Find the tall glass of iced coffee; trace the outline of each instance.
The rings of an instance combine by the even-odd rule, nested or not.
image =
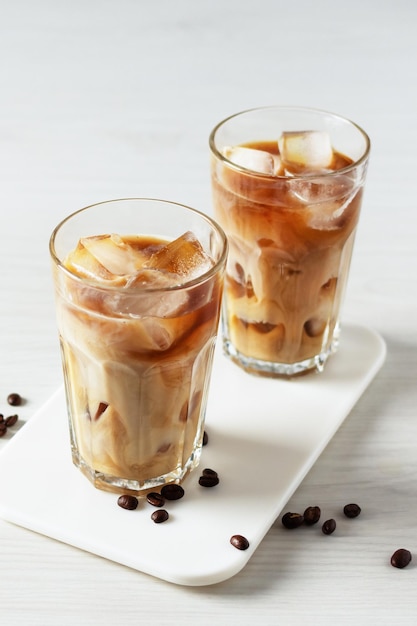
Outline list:
[[[90,206],[69,216],[56,227],[50,241],[56,297],[57,316],[68,410],[73,461],[96,487],[116,492],[140,493],[171,482],[179,482],[199,461],[204,430],[205,411],[220,309],[227,244],[224,232],[212,219],[194,210],[175,203],[150,199],[123,199]]]
[[[327,358],[337,349],[340,330],[340,310],[344,295],[361,204],[370,146],[369,137],[359,126],[337,115],[317,110],[289,107],[268,107],[246,111],[232,116],[217,125],[210,136],[212,186],[215,218],[223,226],[229,241],[223,313],[224,351],[245,370],[267,376],[288,377],[311,371],[322,371]]]

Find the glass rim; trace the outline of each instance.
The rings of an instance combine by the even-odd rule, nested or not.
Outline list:
[[[270,180],[276,180],[313,179],[331,177],[349,172],[367,161],[369,156],[371,145],[371,141],[369,136],[360,125],[341,115],[322,109],[310,107],[286,105],[268,105],[270,106],[256,107],[243,110],[228,116],[215,125],[209,136],[209,146],[212,154],[218,159],[226,164],[233,169],[239,172],[250,174],[257,177]],[[357,159],[347,166],[341,169],[324,172],[308,173],[297,173],[291,176],[283,175],[273,175],[249,169],[239,165],[230,160],[219,151],[216,145],[216,136],[219,130],[230,121],[236,118],[250,113],[266,111],[273,111],[271,110],[281,111],[308,112],[332,118],[348,124],[357,130],[365,141],[365,148],[361,157]]]
[[[49,250],[51,258],[55,266],[72,280],[96,290],[107,292],[120,292],[127,293],[126,286],[101,284],[92,278],[82,277],[66,268],[56,251],[55,246],[56,237],[65,224],[78,215],[92,208],[114,203],[127,202],[150,202],[174,206],[189,211],[198,216],[207,223],[219,234],[222,245],[222,251],[218,260],[214,261],[214,265],[205,272],[190,280],[178,284],[161,287],[143,286],[129,287],[129,293],[137,295],[144,293],[172,292],[189,288],[201,284],[209,279],[217,273],[222,265],[225,266],[228,252],[228,241],[225,233],[223,229],[213,218],[202,212],[189,206],[173,201],[156,198],[146,197],[127,197],[112,199],[91,204],[75,211],[68,215],[56,225],[51,234],[49,241]]]

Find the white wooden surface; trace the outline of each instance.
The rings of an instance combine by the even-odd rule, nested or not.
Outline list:
[[[375,327],[387,341],[387,362],[288,504],[288,509],[299,510],[310,504],[320,504],[326,517],[337,517],[338,531],[329,538],[318,532],[285,532],[277,520],[246,568],[231,580],[211,587],[191,588],[172,585],[4,522],[0,520],[0,623],[7,625],[107,625],[118,623],[279,625],[318,624],[415,624],[417,612],[417,320],[416,113],[417,4],[412,0],[284,2],[280,0],[154,0],[0,1],[0,280],[4,290],[0,308],[0,412],[9,412],[5,397],[13,390],[22,393],[28,400],[18,411],[22,422],[29,419],[61,383],[47,243],[52,229],[64,215],[89,203],[122,196],[152,196],[175,200],[210,212],[207,137],[213,125],[228,114],[250,107],[277,103],[306,105],[332,110],[355,120],[369,132],[373,145],[367,189],[344,312],[345,319]],[[388,560],[397,547],[407,547],[416,555],[413,563],[403,571],[392,568]],[[363,513],[356,521],[343,520],[339,509],[350,501],[361,503]],[[0,449],[8,443],[7,437],[0,440]]]

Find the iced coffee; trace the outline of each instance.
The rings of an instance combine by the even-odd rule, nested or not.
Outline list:
[[[237,114],[216,127],[210,138],[212,157],[212,186],[215,216],[227,233],[229,245],[223,317],[224,346],[227,354],[247,371],[272,376],[293,376],[313,369],[321,371],[329,355],[337,349],[342,304],[360,210],[369,148],[369,139],[357,126],[341,118],[316,111],[274,107]]]
[[[137,492],[182,479],[188,471],[198,464],[204,429],[204,418],[222,291],[222,277],[226,254],[225,236],[214,222],[190,209],[169,203],[141,200],[125,200],[91,207],[72,216],[57,228],[51,240],[59,331],[69,416],[73,461],[96,486],[114,491]],[[112,230],[102,232],[103,225]]]

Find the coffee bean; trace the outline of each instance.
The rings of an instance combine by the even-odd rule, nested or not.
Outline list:
[[[319,520],[321,515],[321,511],[319,507],[317,506],[310,507],[312,506],[308,507],[307,507],[303,514],[304,518],[304,523],[307,525],[312,525],[316,524]]]
[[[164,509],[158,509],[152,513],[151,518],[154,522],[158,524],[164,522],[168,520],[169,516],[168,512]]]
[[[322,526],[322,530],[323,534],[329,535],[333,533],[335,531],[336,527],[336,521],[333,519],[329,519],[324,522]]]
[[[303,524],[304,520],[304,516],[298,513],[286,512],[283,516],[281,521],[285,528],[289,529],[293,529],[297,528]]]
[[[204,468],[202,474],[199,479],[199,485],[205,487],[210,488],[215,486],[219,484],[219,480],[218,475],[216,471],[209,468]]]
[[[412,559],[411,552],[406,549],[402,548],[395,551],[391,557],[391,566],[398,568],[403,568],[409,565]]]
[[[199,485],[206,488],[211,488],[219,484],[219,478],[216,476],[206,476],[202,475],[199,479]]]
[[[7,400],[9,404],[13,406],[17,406],[21,405],[22,401],[22,400],[21,396],[17,393],[11,393],[10,395],[9,393]]]
[[[15,414],[15,415],[8,416],[4,421],[7,427],[11,427],[15,425],[18,420],[18,415]]]
[[[358,516],[361,512],[361,509],[359,505],[352,503],[353,504],[348,504],[344,507],[343,511],[346,517],[350,518],[354,518]]]
[[[124,494],[126,495],[121,495],[118,499],[118,505],[122,508],[128,510],[135,510],[138,506],[138,500],[135,496]]]
[[[7,426],[5,422],[0,422],[0,437],[2,437],[6,434],[7,430]]]
[[[172,483],[174,484],[168,484],[163,486],[161,490],[161,495],[167,500],[177,500],[183,497],[185,492],[183,488],[178,484]]]
[[[4,415],[2,414],[0,414],[0,423],[4,422]]]
[[[249,545],[249,542],[246,537],[245,537],[241,535],[233,535],[230,539],[230,543],[236,548],[240,550],[244,550],[248,549]]]
[[[208,435],[206,431],[204,431],[203,436],[202,445],[205,446],[207,445],[208,441]]]
[[[146,498],[149,504],[156,507],[160,507],[164,505],[165,503],[165,498],[160,494],[156,492],[151,492],[147,494]]]

